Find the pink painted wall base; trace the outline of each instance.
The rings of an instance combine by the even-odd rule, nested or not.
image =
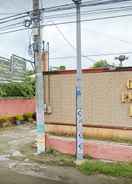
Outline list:
[[[108,160],[115,161],[132,161],[132,146],[131,146],[127,144],[123,144],[111,142],[99,141],[89,140],[85,140],[84,145],[84,153],[85,157],[86,155],[96,159]],[[75,154],[75,140],[71,138],[58,137],[56,136],[46,135],[46,147],[54,149],[64,154],[76,155]]]
[[[13,115],[17,115],[17,114],[21,115],[25,113],[31,112],[35,112],[35,99],[0,99],[0,116],[7,115],[11,116]]]

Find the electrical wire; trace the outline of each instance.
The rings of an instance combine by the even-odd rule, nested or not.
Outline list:
[[[99,0],[93,3],[93,0],[92,1],[88,1],[81,4],[81,7],[95,6],[99,5],[97,6],[101,5],[99,4],[104,5],[115,4],[123,2],[132,2],[132,0],[108,0],[104,1],[100,0],[102,1]],[[50,8],[44,8],[38,9],[42,12],[49,13],[57,11],[61,11],[68,10],[75,8],[75,4],[73,3],[69,4],[66,4],[58,6],[48,7]],[[1,18],[0,20],[0,24],[5,23],[8,21],[13,21],[13,20],[25,17],[31,15],[33,11],[35,11],[35,10],[31,10],[32,11],[23,12],[13,15]],[[38,11],[37,9],[36,12],[37,11]]]
[[[18,17],[24,15],[28,15],[30,13],[26,12],[22,12],[24,13],[13,14],[15,15],[8,16],[1,18],[0,17],[0,21],[6,20]]]
[[[13,29],[15,26],[15,28],[18,27],[16,28],[23,26],[24,25],[23,22],[16,22],[18,23],[9,24],[4,26],[0,26],[0,30],[4,31],[2,30],[4,29],[8,30],[6,29],[10,30],[8,29]]]
[[[106,53],[92,54],[85,55],[85,57],[94,57],[107,56],[111,56],[124,55],[132,55],[132,52],[119,52],[117,53]],[[77,57],[75,56],[59,56],[61,57],[57,56],[59,57],[52,57],[48,59],[53,60],[69,59],[73,59]]]
[[[113,0],[105,0],[107,1],[98,0],[98,2],[95,2],[91,1],[91,3],[88,1],[83,3],[82,6],[82,7],[89,6],[93,6],[106,5],[117,4],[127,2],[132,2],[132,0],[115,0],[117,1]]]
[[[106,5],[117,4],[127,2],[132,2],[132,0],[115,0],[117,1],[113,0],[105,1],[99,0],[95,2],[93,2],[93,0],[91,1],[87,1],[83,3],[82,2],[80,6],[83,8],[86,7],[92,7],[102,5]],[[48,12],[48,13],[52,12],[61,11],[73,9],[75,9],[75,4],[73,3],[71,4],[64,5],[53,7],[47,8],[43,11],[46,13]]]
[[[85,1],[84,3],[82,2],[80,6],[83,7],[89,7],[102,5],[106,5],[117,4],[127,2],[132,2],[132,0],[115,0],[117,1],[113,0],[108,0],[104,1],[100,0],[96,1],[96,2],[92,0],[93,1]],[[47,13],[51,12],[62,11],[66,10],[75,9],[75,4],[73,3],[69,4],[67,4],[59,6],[56,6],[44,9],[45,14],[46,13],[49,12]]]
[[[2,23],[6,23],[6,22],[21,18],[28,16],[34,12],[35,11],[39,11],[37,10],[32,10],[30,11],[26,11],[16,14],[9,16],[5,16],[7,17],[0,18],[0,25]],[[59,11],[59,7],[60,8],[68,5],[62,5],[60,6],[56,6],[48,8],[45,9],[45,8],[38,9],[42,12],[45,11],[47,12],[49,12],[53,11],[54,7],[57,11],[57,8]]]
[[[96,1],[88,1],[84,3],[82,3],[81,7],[99,6],[106,5],[128,2],[132,2],[131,0],[117,0],[116,2],[113,0],[106,0],[104,1],[98,0]],[[127,11],[131,10],[132,6],[128,6],[126,7],[121,7],[121,9],[117,7],[118,8],[113,8],[113,9],[109,7],[101,12],[100,11],[99,13],[100,9],[96,10],[93,10],[93,12],[82,12],[83,15],[93,15],[94,13],[94,16],[98,14],[105,13],[115,13],[123,11]],[[33,28],[23,28],[22,22],[18,22],[13,24],[2,26],[4,27],[0,27],[0,30],[7,28],[8,30],[7,31],[0,32],[0,35],[21,31],[32,29]],[[6,17],[0,19],[0,25],[5,24],[12,21],[16,21],[27,17],[30,16],[33,11],[27,11],[29,12],[25,12],[10,16]],[[63,38],[71,48],[76,49],[72,44],[67,38],[63,32],[58,28],[58,25],[62,25],[67,24],[76,23],[76,21],[67,21],[63,22],[60,22],[48,24],[48,23],[41,25],[41,27],[50,26],[55,26],[58,30],[62,36]],[[63,5],[44,9],[42,5],[42,8],[39,10],[46,13],[48,13],[60,11],[75,9],[75,5],[73,3],[71,4]],[[86,19],[82,19],[81,22],[85,22],[101,20],[116,18],[119,18],[128,16],[132,16],[132,14],[126,14],[122,15],[115,15],[102,17],[98,17]],[[98,57],[99,55],[95,54],[97,55],[82,55],[83,58],[86,58],[90,60],[95,62],[96,61],[88,57]],[[62,15],[63,18],[67,18],[68,12],[66,15],[66,13]],[[69,17],[70,17],[75,14],[72,13],[69,13]],[[105,56],[109,53],[104,53],[104,57]],[[47,16],[47,20],[50,19],[50,16],[49,17],[49,18]],[[54,18],[57,18],[57,15],[55,15]],[[16,29],[17,25],[19,28],[20,29]],[[8,29],[13,29],[14,30],[10,30]],[[114,52],[113,55],[116,55],[115,54]],[[109,55],[112,55],[112,53],[111,54],[109,54]],[[52,19],[53,17],[53,16],[51,17]],[[121,40],[121,41],[125,42],[122,40]],[[101,54],[100,56],[102,56]],[[72,57],[74,57],[73,55]],[[15,25],[15,28],[14,27]]]
[[[79,21],[84,22],[96,21],[103,20],[112,19],[116,18],[131,17],[132,15],[132,13],[129,14],[117,15],[110,16],[100,17],[91,18],[87,19],[82,19]],[[47,23],[43,25],[40,26],[44,27],[48,27],[58,25],[63,25],[76,23],[76,21],[65,21],[63,22],[58,22],[53,24],[51,23]]]
[[[132,14],[124,14],[122,15],[117,15],[102,17],[98,17],[86,19],[82,19],[81,22],[86,22],[91,21],[102,20],[115,18],[119,18],[123,17],[132,16]],[[51,24],[45,23],[47,24],[42,24],[41,27],[51,26],[60,25],[75,23],[77,22],[75,21],[63,21],[65,22],[60,22],[52,24],[50,23]],[[24,12],[22,13],[21,14],[25,14],[25,13],[28,14],[20,17],[15,17],[14,16],[21,15],[19,14],[13,15],[14,18],[12,19],[11,20],[11,21],[26,17],[27,16],[30,14],[28,13],[33,11],[27,11],[29,12]],[[12,30],[11,32],[9,31],[4,32],[0,33],[0,35],[1,35],[5,34],[19,31],[24,30],[24,29],[21,29],[17,30]],[[2,19],[0,19],[1,20],[11,18],[13,17],[11,16],[7,16],[9,17],[6,17]],[[56,6],[57,8],[66,6],[67,5],[62,5],[60,6]],[[9,21],[7,20],[5,21],[4,22],[5,23]],[[47,9],[49,9],[49,10],[53,8],[53,7]],[[44,10],[44,8],[40,9],[43,10]],[[3,23],[3,22],[0,22],[0,24]],[[123,1],[119,1],[117,2],[121,2]],[[129,1],[131,0],[126,0]],[[47,11],[48,13],[48,10]],[[25,29],[26,30],[26,27]]]
[[[12,21],[19,20],[23,18],[27,17],[27,15],[22,15],[24,16],[15,17],[11,19],[2,21],[0,21],[0,24],[4,24]]]
[[[6,31],[0,32],[0,35],[4,35],[12,33],[15,33],[21,31],[25,31],[29,29],[30,28],[24,28],[26,27],[22,28]]]
[[[82,19],[81,22],[97,21],[102,20],[113,19],[117,18],[130,17],[132,16],[132,14],[124,14],[122,15],[116,15],[114,16],[100,17],[93,18],[89,19],[91,18],[87,19]],[[54,23],[49,23],[43,24],[40,26],[42,27],[40,28],[53,26],[60,25],[73,24],[77,22],[75,21],[63,21],[65,22],[60,22],[56,23],[52,24]],[[12,31],[0,32],[0,35],[2,35],[15,32],[21,31],[29,29],[33,29],[31,28],[24,28],[22,29],[17,29]]]
[[[132,10],[132,6],[128,6],[130,7],[123,7],[113,8],[101,9],[89,11],[81,11],[81,15],[83,16],[90,15],[94,15],[108,13],[115,13],[123,11],[130,11]],[[75,16],[76,15],[75,12],[70,12],[72,13],[67,13],[61,14],[51,15],[45,16],[45,20],[54,19],[60,18],[58,19],[66,18],[70,17],[70,18]]]
[[[95,33],[103,36],[107,38],[108,39],[114,39],[112,40],[117,41],[127,44],[132,45],[132,41],[130,41],[122,39],[119,38],[110,34],[102,32],[95,30],[91,30],[87,29],[87,32]]]
[[[15,25],[20,23],[16,23],[14,24],[8,25],[4,27],[4,26],[1,28],[0,26],[0,30],[1,29],[6,28],[8,28],[8,26],[15,26]],[[99,19],[103,19],[101,18],[103,17],[99,18]],[[69,22],[65,22],[63,23],[67,23]],[[22,21],[20,24],[23,23]],[[55,22],[54,25],[56,25]],[[46,26],[48,26],[47,24]],[[114,15],[114,17],[115,17],[115,16]],[[109,17],[108,16],[108,18],[109,18]],[[82,21],[83,21],[83,20],[82,19]],[[71,21],[71,23],[72,23],[72,22]],[[61,24],[61,23],[60,22],[60,24]]]
[[[58,26],[55,26],[57,30],[65,41],[73,50],[76,51],[76,49],[73,45],[67,38],[64,33],[61,30]],[[93,61],[94,60],[84,55],[81,56],[88,59],[89,60]],[[95,61],[95,60],[94,61]]]

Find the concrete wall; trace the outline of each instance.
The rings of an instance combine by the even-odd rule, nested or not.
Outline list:
[[[132,68],[128,68],[130,69],[125,69],[116,71],[100,70],[85,70],[83,73],[83,78],[84,100],[84,113],[85,119],[84,124],[91,125],[97,125],[126,127],[132,127],[132,117],[129,117],[129,112],[128,114],[130,104],[125,104],[121,103],[121,94],[126,91],[126,86],[127,80],[132,78]],[[60,123],[71,124],[75,123],[75,71],[67,71],[69,72],[63,71],[65,72],[57,72],[45,73],[45,81],[44,83],[46,88],[45,93],[45,99],[47,106],[51,108],[52,112],[51,114],[46,114],[46,122],[51,123]]]
[[[46,104],[50,104],[52,112],[50,115],[46,115],[46,122],[61,122],[70,123],[74,123],[74,114],[75,101],[74,80],[75,75],[67,75],[63,74],[65,75],[50,75],[48,81],[48,76],[46,76],[46,86],[45,84],[46,89],[47,89],[45,93],[46,99]],[[49,101],[48,98],[48,85],[50,85],[49,88],[50,88],[49,91],[50,95],[49,96]]]
[[[14,115],[23,114],[29,112],[35,112],[35,99],[0,99],[0,116],[7,115]]]
[[[87,140],[85,140],[84,145],[84,156],[89,156],[96,159],[107,160],[116,161],[120,161],[131,162],[132,160],[132,146],[125,144],[113,143],[101,141]],[[46,135],[46,148],[49,148],[54,149],[62,153],[66,154],[75,155],[76,151],[76,144],[75,139],[60,137],[48,135]]]

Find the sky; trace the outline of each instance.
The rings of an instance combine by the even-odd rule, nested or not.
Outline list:
[[[101,59],[106,59],[111,65],[114,61],[118,66],[119,62],[115,60],[115,55],[112,56],[84,57],[86,55],[91,55],[103,53],[113,53],[128,52],[132,52],[132,16],[127,17],[112,19],[102,20],[98,21],[94,21],[82,23],[82,64],[83,68],[87,68],[93,65],[94,62]],[[76,68],[76,62],[75,58],[76,52],[76,30],[75,24],[70,24],[68,25],[61,25],[45,27],[43,28],[42,33],[43,40],[49,42],[50,46],[50,66],[66,65],[67,68]],[[0,35],[0,56],[9,57],[13,53],[26,58],[31,59],[28,52],[28,47],[31,42],[31,32],[30,30],[24,31],[12,33],[4,35]],[[5,0],[7,1],[0,0],[1,5],[0,8],[0,18],[10,15],[10,13],[16,13],[24,11],[31,10],[32,8],[32,0],[20,0],[22,1],[15,0],[9,1],[11,0]],[[72,2],[69,0],[41,0],[41,5],[44,7],[49,7]],[[125,66],[132,66],[132,55],[128,55],[129,59],[124,62]],[[54,23],[57,21],[64,21],[64,19],[54,19],[49,23]],[[56,59],[62,57],[68,57],[73,56],[70,58]],[[86,16],[82,18],[90,18]],[[68,18],[67,18],[65,20],[72,20]],[[127,4],[132,6],[132,3]],[[82,12],[87,10],[83,9]],[[71,19],[74,20],[75,16]],[[45,22],[48,21],[44,19]]]

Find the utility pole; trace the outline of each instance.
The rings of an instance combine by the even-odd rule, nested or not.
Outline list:
[[[37,128],[37,154],[41,154],[41,153],[45,152],[45,132],[44,115],[44,93],[43,78],[43,74],[41,66],[41,45],[41,27],[40,29],[41,14],[39,4],[39,0],[32,0],[33,4],[32,22],[33,23],[32,32],[33,39],[34,43],[33,45],[34,51],[35,69],[36,73],[36,110]]]
[[[77,65],[76,82],[76,157],[77,161],[79,161],[83,160],[83,118],[84,120],[83,115],[82,92],[82,74],[81,57],[81,27],[80,14],[80,10],[81,0],[73,0],[76,6],[76,45]]]

